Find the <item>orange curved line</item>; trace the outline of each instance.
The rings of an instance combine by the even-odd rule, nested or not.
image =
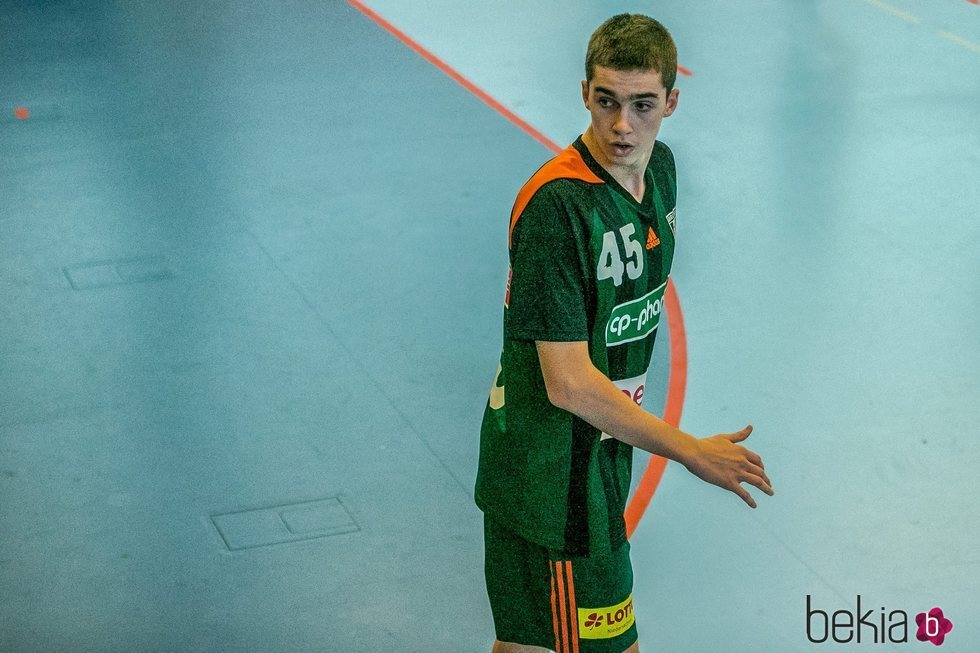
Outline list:
[[[680,303],[675,284],[671,278],[668,283],[664,296],[668,320],[668,330],[670,353],[670,367],[667,394],[663,420],[678,428],[683,408],[686,387],[687,365],[686,335]],[[646,468],[634,494],[628,504],[624,514],[628,538],[631,537],[648,506],[659,484],[667,464],[668,459],[652,454]]]
[[[675,427],[679,425],[683,407],[686,384],[687,366],[686,334],[679,300],[673,281],[669,279],[665,294],[670,352],[670,368],[667,395],[663,419]],[[554,153],[561,153],[562,148],[448,65],[358,0],[346,1],[421,56]],[[652,454],[637,489],[624,512],[627,528],[627,536],[631,537],[654,495],[666,466],[667,459]],[[683,66],[678,66],[678,72],[687,77],[694,73]]]

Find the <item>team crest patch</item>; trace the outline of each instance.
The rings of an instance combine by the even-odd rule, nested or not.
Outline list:
[[[675,225],[676,217],[675,213],[676,211],[676,207],[667,214],[666,218],[669,226],[671,230],[672,234],[675,234]]]

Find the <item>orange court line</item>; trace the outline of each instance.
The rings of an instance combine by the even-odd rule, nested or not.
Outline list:
[[[668,332],[670,351],[670,369],[667,394],[663,419],[673,426],[678,427],[683,407],[686,384],[687,366],[686,334],[679,300],[673,280],[669,279],[664,297],[668,321]],[[555,154],[561,152],[563,148],[537,130],[390,23],[358,0],[346,0],[353,6],[435,66],[493,108]],[[635,493],[628,503],[624,516],[627,528],[627,536],[631,537],[657,489],[668,460],[652,454]],[[692,71],[679,65],[677,71],[686,76],[693,76]]]
[[[546,137],[474,84],[468,80],[444,62],[405,34],[368,7],[358,0],[348,0],[349,4],[355,7],[397,38],[406,45],[504,116],[519,127],[537,141],[556,152],[560,150]]]
[[[668,321],[668,331],[670,354],[670,365],[668,385],[663,420],[675,427],[679,427],[685,397],[687,368],[686,332],[679,299],[673,279],[669,279],[664,297]],[[624,514],[628,538],[631,538],[640,520],[644,514],[659,484],[669,459],[652,454],[634,494],[628,504]]]

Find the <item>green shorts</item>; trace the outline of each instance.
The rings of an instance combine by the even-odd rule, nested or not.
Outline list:
[[[498,641],[549,648],[560,653],[622,653],[637,641],[632,602],[633,577],[628,541],[610,555],[579,557],[559,553],[525,540],[484,514],[486,583]]]

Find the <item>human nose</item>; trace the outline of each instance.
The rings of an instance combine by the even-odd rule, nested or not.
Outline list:
[[[618,134],[627,134],[633,131],[629,122],[627,112],[621,109],[618,113],[612,127],[614,132]]]

